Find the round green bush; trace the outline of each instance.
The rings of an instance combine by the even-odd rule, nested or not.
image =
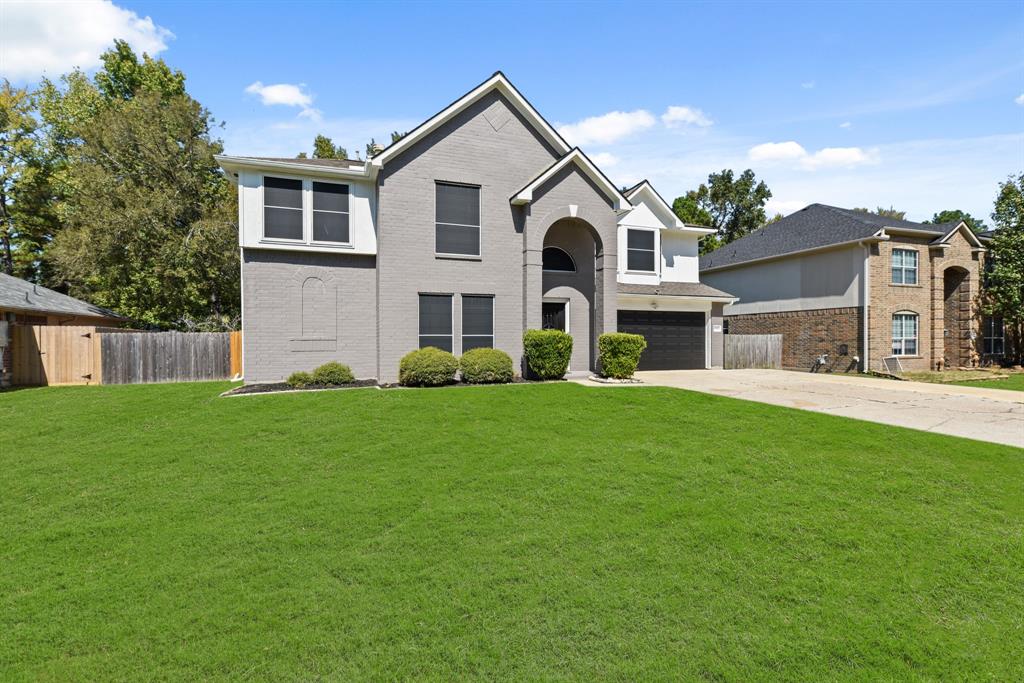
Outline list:
[[[464,353],[460,360],[460,367],[463,381],[472,384],[495,383],[507,383],[512,381],[514,374],[512,359],[508,354],[500,350],[491,348],[476,348]]]
[[[605,333],[600,336],[598,341],[601,372],[602,376],[619,379],[624,379],[632,377],[638,365],[642,352],[647,346],[645,338],[641,335],[625,333]]]
[[[341,363],[332,361],[324,364],[315,369],[312,374],[314,383],[318,385],[339,385],[352,383],[355,379],[350,367]]]
[[[413,351],[405,355],[400,362],[399,382],[405,386],[439,386],[452,383],[459,364],[456,358],[449,352],[433,347],[425,347]]]
[[[302,371],[292,373],[285,382],[293,388],[304,388],[313,385],[314,381],[312,373]]]
[[[564,376],[567,370],[572,351],[573,343],[572,337],[564,331],[558,330],[528,330],[523,334],[524,354],[526,358],[528,367],[541,379],[558,379]]]

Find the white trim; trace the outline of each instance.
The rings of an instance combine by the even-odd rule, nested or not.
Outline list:
[[[973,243],[973,248],[978,249],[985,250],[985,248],[974,232],[969,227],[965,222],[961,221],[958,225],[951,230],[942,237],[935,246],[941,245],[946,246],[949,238],[955,233],[959,231],[964,230],[969,238],[968,241]]]
[[[870,244],[865,243],[863,246],[865,254],[862,264],[862,312],[863,317],[862,330],[862,372],[867,372],[870,370],[869,359],[870,339],[869,332],[870,310],[870,267],[871,249]]]
[[[891,250],[889,262],[890,283],[899,286],[915,286],[919,285],[919,278],[920,254],[917,249],[900,246],[894,246]],[[894,273],[897,269],[895,262],[895,254],[898,252],[910,253],[914,255],[914,264],[912,268],[902,264],[898,268],[901,272],[902,282],[895,282]],[[907,271],[912,271],[914,274],[914,282],[906,282]],[[901,258],[905,259],[905,255]]]
[[[673,228],[685,232],[703,236],[716,233],[715,229],[709,227],[686,224],[677,217],[673,210],[655,189],[651,183],[645,179],[628,191],[625,195],[633,206],[637,206],[641,203],[633,199],[643,191],[649,197],[649,201],[657,205],[671,218]]]
[[[627,274],[646,275],[655,275],[660,277],[661,252],[659,229],[647,227],[636,227],[624,226],[626,230],[625,241],[626,241],[625,248],[626,255],[625,268],[622,272]],[[630,231],[649,232],[653,233],[653,242],[651,250],[640,248],[631,248],[634,250],[652,253],[652,260],[654,267],[650,270],[637,270],[629,268],[629,235]]]
[[[575,147],[546,169],[510,198],[510,202],[514,205],[521,206],[531,203],[534,198],[534,193],[537,188],[569,164],[574,163],[612,200],[614,210],[618,212],[629,210],[632,206],[611,181],[607,179],[593,163],[579,148]]]
[[[315,240],[313,234],[313,183],[318,182],[345,186],[350,203],[351,201],[351,184],[332,180],[319,180],[286,174],[264,173],[259,176],[260,181],[259,188],[260,211],[259,232],[259,244],[249,248],[265,248],[290,250],[298,248],[305,251],[314,248],[321,253],[355,249],[352,240],[351,212],[320,211],[349,215],[349,238],[347,242]],[[298,239],[266,237],[265,232],[265,210],[267,206],[265,199],[266,177],[300,181],[301,185],[302,201],[302,238]],[[293,207],[278,207],[271,204],[270,208],[279,208],[297,210]]]
[[[376,177],[376,170],[371,171],[371,167],[367,164],[360,166],[348,168],[306,164],[300,159],[293,161],[274,161],[241,156],[223,155],[215,155],[214,158],[232,181],[237,184],[237,173],[244,170],[257,172],[263,174],[278,175],[282,173],[300,174],[304,177],[316,176],[326,178],[371,179]]]
[[[423,123],[400,140],[369,159],[366,165],[376,169],[452,118],[492,90],[497,90],[537,129],[547,142],[561,154],[567,153],[571,148],[554,128],[549,125],[500,71],[495,74],[475,88]]]
[[[901,357],[919,357],[923,355],[921,351],[920,342],[921,331],[920,326],[920,314],[910,310],[900,310],[893,313],[890,322],[890,351],[897,338],[892,335],[891,324],[897,316],[908,316],[913,317],[915,324],[914,329],[916,334],[912,337],[905,336],[902,329],[900,338],[901,344],[901,349],[899,353],[891,353],[892,356]],[[914,339],[914,353],[905,353],[905,342],[909,339]]]

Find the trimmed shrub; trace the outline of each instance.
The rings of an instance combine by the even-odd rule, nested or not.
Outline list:
[[[314,379],[311,373],[303,371],[293,372],[287,379],[286,383],[294,388],[304,388],[314,384]]]
[[[645,338],[641,335],[625,333],[606,333],[599,336],[598,342],[601,372],[602,376],[618,379],[624,379],[632,377],[638,365],[641,354],[647,345]]]
[[[466,352],[460,359],[460,367],[463,381],[472,384],[495,383],[508,383],[513,379],[514,373],[512,359],[508,354],[500,350],[491,348],[477,348]]]
[[[528,330],[523,334],[524,352],[529,369],[541,379],[557,379],[563,377],[567,370],[572,351],[573,343],[572,337],[564,331],[558,330]]]
[[[459,366],[458,360],[449,352],[433,347],[425,347],[406,354],[400,361],[399,382],[405,386],[439,386],[452,383]]]
[[[318,385],[339,385],[352,383],[355,379],[350,367],[341,363],[332,361],[324,364],[315,369],[312,374],[314,383]]]

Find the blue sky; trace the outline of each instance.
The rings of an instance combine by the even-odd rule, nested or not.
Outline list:
[[[408,130],[500,68],[549,121],[564,129],[615,181],[626,185],[647,176],[669,199],[693,187],[714,170],[753,168],[775,193],[769,209],[787,213],[813,201],[840,205],[895,206],[922,220],[941,208],[960,208],[987,219],[999,180],[1024,169],[1024,3],[562,3],[288,3],[90,2],[55,7],[53,3],[19,7],[2,0],[0,73],[22,83],[80,64],[87,68],[114,32],[159,55],[187,74],[189,91],[226,124],[222,134],[229,154],[290,155],[309,149],[314,135],[322,131],[354,152],[372,137],[383,140],[391,130]]]

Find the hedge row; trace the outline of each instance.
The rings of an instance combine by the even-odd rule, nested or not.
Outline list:
[[[399,380],[403,386],[441,386],[455,382],[455,373],[461,369],[463,381],[470,384],[499,383],[511,382],[514,376],[512,360],[508,354],[500,350],[491,348],[478,348],[467,351],[459,361],[452,353],[433,347],[425,347],[406,354],[400,361]]]
[[[354,382],[355,378],[349,366],[333,361],[319,366],[311,373],[303,371],[292,373],[285,382],[294,388],[300,388],[342,385]]]

